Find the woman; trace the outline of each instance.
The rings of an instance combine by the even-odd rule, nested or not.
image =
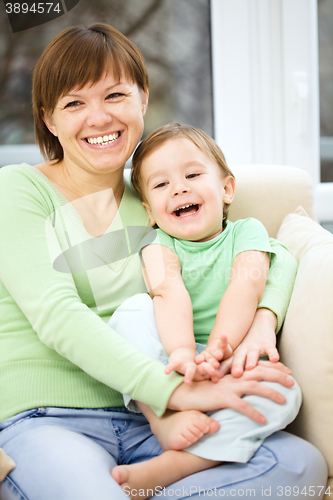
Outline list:
[[[144,417],[125,410],[121,393],[151,406],[159,416],[167,409],[178,410],[194,409],[205,411],[226,407],[234,408],[256,420],[259,413],[240,397],[245,394],[257,394],[279,402],[279,395],[257,381],[268,380],[290,385],[286,371],[266,366],[257,366],[236,379],[228,375],[215,384],[205,380],[186,387],[178,374],[165,375],[163,365],[139,353],[105,324],[118,306],[127,298],[145,290],[141,275],[137,246],[149,225],[145,211],[123,176],[124,166],[141,138],[148,99],[148,77],[142,56],[136,47],[115,29],[101,24],[88,28],[69,28],[60,33],[46,48],[35,69],[33,85],[33,102],[37,142],[49,161],[34,167],[26,165],[5,167],[0,171],[0,309],[1,383],[0,446],[18,464],[0,486],[0,499],[102,500],[127,498],[109,472],[118,463],[135,463],[159,454],[161,450]],[[267,439],[248,465],[229,464],[191,476],[178,484],[178,490],[168,487],[163,494],[170,497],[234,495],[240,481],[242,488],[254,488],[258,497],[269,487],[322,485],[327,477],[322,456],[308,443],[282,432]],[[260,350],[277,356],[269,339],[276,326],[276,315],[267,309],[260,309],[257,314],[252,330],[239,350],[238,365],[242,371],[244,353],[249,353],[249,364],[256,362]],[[257,343],[263,329],[268,332],[264,340]]]

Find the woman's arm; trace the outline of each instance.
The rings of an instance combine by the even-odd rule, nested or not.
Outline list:
[[[270,267],[264,292],[259,304],[258,308],[265,308],[270,310],[275,314],[277,322],[275,331],[278,333],[283,323],[290,301],[297,272],[298,263],[295,259],[284,245],[278,241],[270,237],[270,243],[272,250],[276,253],[272,257]]]
[[[1,305],[2,309],[8,304],[9,312],[1,317],[8,322],[13,316],[14,326],[7,328],[11,333],[1,337],[1,342],[10,341],[12,349],[1,349],[1,360],[9,363],[19,358],[31,359],[35,352],[35,358],[61,366],[80,377],[77,367],[96,380],[86,379],[91,386],[100,382],[106,386],[150,405],[158,415],[163,413],[171,393],[184,379],[175,372],[167,376],[164,372],[165,365],[141,353],[118,335],[90,307],[97,309],[87,273],[83,272],[75,275],[75,282],[72,273],[56,271],[53,267],[52,251],[59,254],[61,250],[59,236],[54,225],[61,220],[62,213],[54,208],[55,201],[40,181],[37,174],[32,175],[28,167],[5,167],[1,169],[0,196],[0,279],[9,298]],[[119,297],[114,297],[113,287],[117,289],[117,274],[107,279],[105,287],[116,304]],[[90,308],[78,294],[76,282],[87,297]],[[134,256],[138,261],[132,269],[140,278],[140,264],[138,256]],[[100,280],[104,280],[108,268],[100,268]],[[128,287],[135,276],[130,275],[128,279]],[[2,320],[1,329],[6,332],[6,325]],[[62,239],[66,242],[65,229]],[[17,329],[20,321],[22,332]]]

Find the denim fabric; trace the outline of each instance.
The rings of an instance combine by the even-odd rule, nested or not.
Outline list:
[[[110,470],[117,464],[125,464],[143,461],[161,453],[161,449],[144,417],[122,409],[87,409],[41,408],[21,413],[0,424],[0,446],[18,464],[0,486],[0,500],[123,500],[128,498],[110,475]],[[299,494],[292,494],[292,499],[305,499],[300,490],[314,486],[317,495],[320,486],[325,486],[327,478],[327,467],[319,451],[307,442],[284,432],[279,432],[268,438],[247,464],[225,463],[218,467],[192,475],[158,492],[153,499],[164,499],[240,497],[262,498],[267,495],[273,498],[290,499],[290,488],[299,489]],[[323,493],[314,498],[323,499]]]

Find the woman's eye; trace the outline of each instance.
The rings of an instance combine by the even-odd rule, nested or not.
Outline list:
[[[80,105],[80,102],[78,101],[74,101],[67,103],[65,106],[65,108],[74,107],[76,107]]]

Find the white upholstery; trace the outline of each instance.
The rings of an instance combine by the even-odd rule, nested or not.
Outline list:
[[[231,166],[231,169],[236,179],[236,193],[235,198],[230,207],[229,214],[229,220],[234,221],[241,218],[252,217],[259,219],[265,226],[270,236],[275,238],[285,216],[292,212],[300,205],[302,205],[311,218],[313,215],[313,195],[312,182],[310,176],[304,171],[298,168],[276,165],[246,165],[242,166]]]
[[[279,349],[282,361],[290,367],[303,392],[303,403],[299,416],[287,430],[310,441],[322,452],[328,464],[329,472],[328,484],[333,492],[333,312],[333,235],[324,229],[307,215],[312,216],[313,193],[310,176],[302,170],[293,167],[265,165],[250,165],[231,167],[236,177],[236,197],[230,208],[230,220],[252,216],[262,221],[271,236],[276,237],[287,246],[298,261],[299,266],[292,297],[280,338]]]

